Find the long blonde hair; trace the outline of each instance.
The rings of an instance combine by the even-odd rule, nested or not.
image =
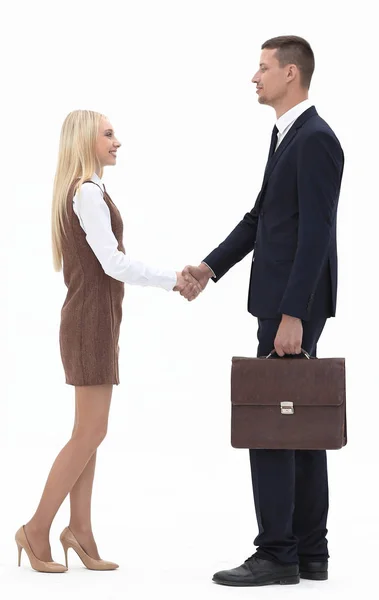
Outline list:
[[[62,240],[65,233],[65,221],[67,217],[67,200],[68,194],[75,181],[78,182],[75,190],[79,190],[84,181],[90,179],[98,167],[98,163],[95,148],[102,114],[93,111],[83,110],[77,110],[68,114],[63,124],[60,139],[58,161],[54,182],[52,209],[52,239],[53,261],[55,271],[62,271]],[[102,168],[99,176],[102,177]]]

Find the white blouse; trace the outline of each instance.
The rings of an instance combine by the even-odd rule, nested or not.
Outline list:
[[[106,274],[115,279],[130,284],[145,286],[159,287],[169,291],[173,290],[177,282],[176,271],[154,267],[133,259],[129,256],[118,250],[118,242],[112,231],[110,213],[109,209],[98,186],[104,191],[104,187],[100,178],[95,173],[90,179],[98,185],[83,184],[79,193],[75,194],[73,201],[73,208],[86,235],[86,239]]]

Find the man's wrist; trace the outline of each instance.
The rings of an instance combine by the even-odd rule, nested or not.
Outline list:
[[[301,321],[301,319],[300,318],[285,314],[282,314],[282,321],[292,322]]]
[[[210,278],[213,277],[215,277],[215,275],[212,269],[206,263],[202,262],[201,262],[199,266],[200,270],[206,275]]]

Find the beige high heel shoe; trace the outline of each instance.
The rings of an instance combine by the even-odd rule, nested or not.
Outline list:
[[[100,559],[94,559],[87,554],[79,543],[72,532],[69,527],[66,527],[60,536],[60,540],[62,544],[65,554],[66,565],[68,568],[68,549],[71,548],[75,551],[87,569],[94,570],[113,570],[119,568],[118,564]]]
[[[39,560],[34,554],[25,533],[24,526],[22,526],[16,533],[15,538],[18,549],[18,565],[20,568],[21,562],[21,558],[22,550],[24,549],[29,559],[32,568],[38,572],[51,573],[62,573],[67,571],[67,567],[58,563],[49,561],[49,562]]]

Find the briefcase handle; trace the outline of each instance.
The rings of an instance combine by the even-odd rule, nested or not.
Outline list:
[[[301,348],[301,354],[303,354],[307,359],[311,359],[311,357],[308,352]],[[274,348],[266,357],[266,359],[270,358],[273,354],[276,354],[276,352]]]

